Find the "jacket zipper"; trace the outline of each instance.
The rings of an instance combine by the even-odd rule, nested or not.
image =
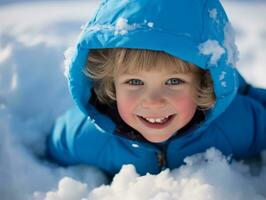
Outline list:
[[[158,161],[158,165],[161,171],[167,168],[166,156],[164,152],[162,151],[158,151],[157,156]]]
[[[169,141],[168,141],[163,145],[162,149],[160,149],[157,153],[158,164],[161,171],[166,170],[164,169],[168,168],[167,158],[166,153]]]

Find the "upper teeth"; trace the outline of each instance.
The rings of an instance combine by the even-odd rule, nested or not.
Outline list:
[[[165,116],[167,117],[159,118],[145,118],[146,120],[152,123],[156,123],[154,122],[158,123],[161,123],[162,122],[170,116]]]

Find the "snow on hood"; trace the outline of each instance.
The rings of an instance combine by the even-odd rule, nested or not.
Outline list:
[[[85,25],[77,43],[70,56],[67,57],[68,63],[66,73],[69,80],[69,86],[71,94],[75,102],[82,111],[87,115],[90,111],[88,101],[91,95],[92,81],[87,78],[83,72],[90,49],[111,48],[129,48],[146,49],[163,51],[174,56],[190,62],[206,70],[209,70],[214,82],[214,88],[217,100],[215,106],[208,111],[206,125],[222,113],[227,107],[235,96],[238,86],[238,80],[234,68],[236,64],[238,52],[234,40],[234,35],[230,24],[223,8],[218,0],[193,0],[189,1],[185,0],[174,1],[156,0],[131,1],[111,0],[102,1],[94,17]],[[96,122],[101,125],[100,121]],[[89,115],[93,118],[92,114]]]

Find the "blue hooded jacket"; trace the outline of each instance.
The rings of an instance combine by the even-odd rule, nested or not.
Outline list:
[[[112,175],[118,172],[123,164],[133,164],[141,175],[148,173],[156,174],[166,167],[172,169],[181,165],[185,157],[204,151],[211,147],[217,148],[224,154],[244,158],[255,154],[266,148],[266,90],[253,88],[245,82],[235,69],[237,58],[237,50],[235,46],[231,26],[219,0],[103,0],[100,5],[95,15],[85,26],[80,36],[69,63],[69,71],[68,75],[70,92],[77,106],[64,114],[57,121],[48,143],[48,149],[52,157],[63,164],[83,164],[94,165]],[[206,114],[205,120],[192,129],[188,129],[185,134],[174,136],[160,146],[146,141],[129,138],[116,133],[116,124],[109,116],[98,111],[89,101],[92,96],[92,80],[85,76],[84,69],[87,63],[87,59],[91,49],[100,49],[103,48],[121,48],[144,49],[163,51],[171,55],[192,63],[205,70],[209,71],[213,79],[216,103]]]

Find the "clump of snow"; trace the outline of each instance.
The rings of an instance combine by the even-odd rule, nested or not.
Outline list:
[[[74,47],[69,47],[64,53],[65,58],[64,63],[65,68],[64,73],[65,76],[68,80],[69,76],[69,73],[71,61],[74,53],[74,49],[75,51]]]
[[[154,26],[154,23],[152,22],[148,22],[147,25],[151,28],[155,27]]]
[[[225,70],[224,72],[223,70],[219,76],[219,80],[221,83],[222,87],[227,87],[227,85],[226,81],[224,81],[226,74]]]
[[[199,46],[201,54],[208,55],[212,54],[212,58],[211,59],[210,64],[215,65],[216,65],[222,54],[224,54],[226,49],[227,59],[227,64],[229,64],[233,67],[236,67],[236,64],[238,60],[238,56],[239,54],[235,41],[235,35],[234,30],[230,22],[227,22],[224,27],[224,35],[223,48],[218,42],[218,41],[213,40],[209,40]],[[209,15],[214,21],[218,23],[217,14],[218,14],[217,9],[213,8],[215,9],[209,10]]]
[[[12,48],[11,45],[7,45],[7,46],[3,48],[3,47],[0,46],[0,63],[7,59],[9,56],[10,58]]]
[[[220,45],[218,41],[209,39],[205,42],[199,45],[199,49],[201,54],[209,56],[208,55],[212,56],[211,57],[210,60],[210,64],[213,65],[217,65],[217,63],[221,57],[225,52],[225,49]]]
[[[86,166],[79,165],[81,166],[74,166],[66,168],[62,168],[57,166],[52,166],[54,171],[50,172],[54,175],[54,179],[50,188],[51,189],[56,187],[55,182],[58,182],[58,190],[52,190],[48,192],[40,191],[36,190],[31,197],[32,200],[72,200],[81,199],[80,197],[86,194],[94,188],[98,186],[107,182],[107,180],[103,173],[95,168]]]
[[[101,25],[98,24],[94,25],[91,26],[90,24],[89,27],[86,29],[89,31],[94,31],[109,30],[113,30],[111,31],[115,30],[114,26],[107,24],[109,25]],[[86,28],[87,27],[82,28],[85,30]]]
[[[124,18],[118,18],[117,22],[115,26],[115,35],[123,35],[127,34],[129,30],[133,30],[137,27],[139,26],[136,24],[131,24],[133,25],[128,24],[128,20]]]
[[[148,22],[145,20],[144,19],[144,24],[136,24],[138,23],[129,24],[127,19],[120,17],[117,21],[115,27],[115,35],[124,35],[128,33],[130,31],[147,26],[150,28],[153,28],[154,27],[154,23],[152,22]]]
[[[209,14],[210,18],[211,18],[215,21],[218,22],[217,19],[217,15],[218,13],[216,8],[212,8],[214,9],[209,10]]]
[[[130,24],[128,21],[128,19],[121,17],[119,17],[115,25],[107,24],[99,25],[101,24],[92,25],[88,27],[87,28],[88,31],[96,31],[107,30],[114,31],[114,35],[124,35],[128,34],[129,31],[131,31],[142,28],[152,28],[154,27],[154,23],[153,22],[149,22],[146,20],[144,20],[144,23],[134,23]]]
[[[133,142],[132,147],[137,148],[141,147],[139,145],[139,144],[134,143]]]
[[[225,39],[224,40],[224,47],[226,48],[227,56],[227,64],[231,64],[235,68],[238,60],[239,54],[239,52],[236,45],[235,40],[235,34],[232,26],[230,22],[227,22],[224,28],[224,35]]]
[[[220,82],[221,81],[225,79],[226,72],[224,71],[222,71],[219,77]]]
[[[79,200],[83,198],[88,192],[88,188],[86,184],[80,182],[68,177],[66,177],[59,181],[58,190],[57,192],[48,192],[45,198],[45,200]]]

